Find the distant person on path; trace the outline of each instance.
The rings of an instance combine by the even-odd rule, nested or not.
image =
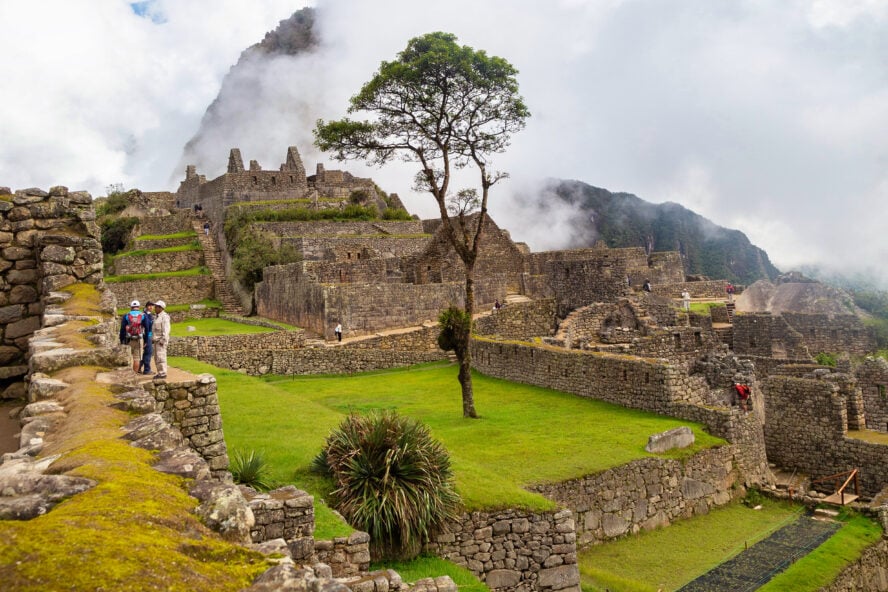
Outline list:
[[[643,285],[643,290],[646,292],[652,292],[652,287],[650,281],[646,279]]]
[[[133,300],[130,307],[130,311],[124,314],[121,319],[119,338],[121,344],[130,346],[132,361],[132,368],[135,373],[139,372],[142,350],[142,341],[144,330],[144,313],[139,310],[140,304],[138,300]]]
[[[631,276],[627,275],[626,277],[626,281],[627,287],[630,287],[630,289],[632,284],[631,280]]]
[[[749,411],[748,405],[750,394],[750,389],[747,385],[734,382],[733,387],[737,394],[739,404],[743,411]]]
[[[687,312],[689,312],[690,308],[691,296],[687,290],[686,290],[681,293],[681,296],[683,309]]]
[[[166,306],[164,300],[158,300],[154,305],[157,315],[154,321],[153,330],[153,337],[154,353],[156,368],[158,372],[153,378],[165,379],[167,376],[167,347],[170,335],[170,318],[168,314],[165,310]]]
[[[502,306],[498,299],[496,299],[494,304],[493,307],[493,311],[495,312],[501,309]]]
[[[728,302],[733,302],[733,296],[735,292],[735,290],[734,286],[730,283],[728,283],[725,288],[726,294],[727,292]]]
[[[334,329],[334,333],[339,343],[340,342],[342,341],[342,327],[341,323],[337,323],[336,327]]]
[[[203,226],[203,228],[205,235],[208,235],[210,230],[210,225],[209,221],[206,221]]]
[[[143,342],[142,357],[139,369],[143,375],[147,375],[151,374],[151,361],[153,354],[152,334],[154,319],[154,303],[148,301],[145,305],[144,311],[145,317],[144,322],[145,330]]]

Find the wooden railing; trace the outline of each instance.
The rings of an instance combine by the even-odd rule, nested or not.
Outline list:
[[[837,503],[840,505],[844,505],[855,500],[859,497],[858,468],[852,470],[833,475],[828,476],[812,481],[811,485],[833,481],[835,482],[835,492],[825,499],[829,503]],[[845,489],[853,482],[854,486],[854,494],[846,494]],[[842,483],[842,478],[846,479]]]

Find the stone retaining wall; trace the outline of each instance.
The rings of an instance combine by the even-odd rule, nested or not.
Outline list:
[[[193,236],[188,236],[176,238],[151,239],[135,238],[133,242],[133,248],[139,250],[147,250],[174,247],[187,245],[194,241],[198,240],[196,234],[191,235]]]
[[[551,335],[556,329],[555,302],[552,298],[509,304],[487,316],[476,319],[474,323],[474,332],[480,335],[495,336],[505,339],[529,340],[534,337]]]
[[[687,290],[693,299],[725,299],[726,295],[725,288],[727,283],[722,280],[710,280],[706,281],[652,284],[652,292],[658,295],[674,299],[681,299],[681,295],[683,291]]]
[[[769,459],[782,468],[790,470],[795,469],[809,475],[814,479],[859,468],[859,481],[861,493],[866,496],[874,496],[888,484],[888,446],[848,437],[849,412],[854,413],[857,405],[850,405],[848,387],[828,379],[818,380],[792,377],[772,376],[765,381],[765,399],[766,407],[765,438]]]
[[[314,548],[313,561],[323,563],[330,566],[335,577],[347,577],[369,570],[370,557],[369,546],[370,538],[368,534],[358,531],[347,537],[337,537],[331,540],[314,540]]]
[[[180,304],[189,304],[214,297],[214,290],[213,277],[209,275],[193,275],[195,276],[168,277],[149,280],[138,280],[123,282],[110,282],[105,285],[116,295],[118,303],[127,303],[135,299],[141,302],[163,300],[167,305]]]
[[[580,592],[577,556],[575,524],[570,510],[540,513],[509,509],[489,512],[477,511],[464,515],[432,538],[426,550],[468,569],[486,583],[491,590],[505,590],[519,592],[563,590],[567,592]]]
[[[574,513],[579,547],[589,546],[625,535],[667,526],[676,520],[708,513],[711,508],[729,503],[733,494],[741,491],[734,488],[738,475],[734,463],[732,445],[702,451],[689,459],[679,461],[662,458],[645,458],[579,479],[554,484],[542,485],[530,488],[568,508]]]
[[[855,372],[862,392],[866,417],[866,428],[888,433],[888,360],[881,358],[867,358]]]
[[[266,352],[273,350],[289,350],[303,347],[305,337],[303,331],[274,331],[276,332],[210,336],[193,336],[171,337],[167,354],[174,356],[192,357],[203,361],[223,355],[239,356],[241,352],[246,351]]]
[[[424,233],[422,221],[417,220],[401,221],[394,221],[378,220],[376,221],[320,221],[302,222],[298,221],[286,222],[260,222],[252,224],[258,229],[281,237],[312,236],[334,236],[387,234],[396,235],[415,235]]]
[[[134,236],[149,235],[162,235],[173,234],[193,230],[192,223],[193,215],[190,210],[177,210],[167,215],[148,217],[144,217],[140,219],[139,223],[134,230]]]
[[[820,589],[820,592],[842,592],[881,591],[888,590],[888,539],[885,538],[865,549],[860,558],[854,563],[845,568],[831,584]]]
[[[102,279],[102,254],[91,196],[85,192],[70,192],[64,187],[54,187],[47,192],[35,188],[23,190],[9,196],[9,188],[0,188],[0,300],[0,389],[2,396],[14,398],[24,393],[20,379],[27,372],[28,340],[41,325],[43,310],[41,298],[50,292],[77,282],[96,283]]]
[[[383,235],[368,237],[281,237],[278,241],[280,245],[291,245],[298,251],[302,253],[305,260],[322,260],[332,258],[339,260],[356,259],[358,254],[365,249],[370,249],[383,256],[399,257],[420,254],[425,248],[429,241],[430,237],[426,235],[419,237],[392,237]]]
[[[192,448],[206,460],[213,475],[220,478],[231,478],[228,472],[229,460],[223,434],[221,413],[218,403],[215,377],[210,374],[201,374],[195,381],[181,382],[153,382],[146,385],[146,389],[153,397],[157,403],[156,410],[167,423],[179,429]]]
[[[145,255],[129,255],[125,253],[115,257],[113,265],[113,274],[118,275],[128,275],[182,271],[204,265],[204,256],[202,250],[194,250],[152,253]]]

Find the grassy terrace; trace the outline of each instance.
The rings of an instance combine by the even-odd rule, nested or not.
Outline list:
[[[679,453],[686,455],[724,442],[703,432],[697,425],[550,390],[476,375],[474,389],[481,420],[463,420],[455,366],[434,363],[401,370],[332,377],[251,377],[178,357],[170,363],[193,372],[211,372],[216,376],[227,444],[232,449],[251,449],[263,452],[271,465],[273,480],[292,483],[322,497],[330,485],[309,471],[310,460],[319,452],[328,433],[350,412],[386,408],[423,420],[450,451],[458,490],[467,509],[521,507],[539,510],[555,508],[552,502],[521,487],[528,484],[559,481],[592,473],[651,455],[643,450],[649,435],[682,425],[692,425],[698,441],[693,448]]]
[[[191,269],[180,271],[143,274],[135,274],[111,276],[105,276],[105,283],[111,283],[126,282],[144,280],[150,280],[174,277],[185,277],[205,275],[211,275],[210,270],[204,266],[200,266]]]
[[[208,318],[204,319],[187,319],[181,322],[171,324],[171,335],[175,337],[190,336],[213,336],[239,334],[262,333],[274,332],[277,330],[270,328],[261,326],[245,324],[218,318]],[[188,327],[194,327],[195,331],[189,331]]]
[[[198,251],[202,249],[197,239],[191,243],[183,245],[153,249],[140,249],[123,252],[113,256],[113,260],[124,257],[141,257],[173,252]]]
[[[154,240],[171,239],[184,238],[197,237],[197,233],[193,230],[189,230],[176,233],[160,235],[141,235],[136,238],[136,241],[143,241]]]

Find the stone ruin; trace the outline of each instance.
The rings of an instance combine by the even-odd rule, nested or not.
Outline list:
[[[429,541],[429,550],[469,568],[496,590],[577,590],[576,549],[700,513],[727,502],[746,486],[773,487],[769,463],[819,476],[859,466],[866,498],[884,497],[888,466],[884,445],[861,441],[854,433],[866,429],[888,433],[888,366],[884,360],[842,361],[835,370],[812,364],[812,351],[870,351],[873,337],[854,319],[834,315],[754,314],[705,316],[679,311],[675,301],[686,288],[697,297],[723,297],[723,281],[685,281],[678,256],[604,247],[533,253],[491,221],[478,270],[479,310],[498,298],[508,306],[478,319],[472,347],[474,367],[488,375],[543,386],[700,423],[729,444],[696,456],[688,465],[651,458],[571,482],[539,488],[564,509],[552,513],[474,512]],[[170,351],[253,374],[359,371],[443,358],[435,343],[437,310],[461,299],[461,264],[442,237],[439,221],[262,223],[263,229],[301,249],[303,262],[267,269],[253,296],[262,315],[294,323],[327,337],[334,320],[342,320],[352,341],[331,349],[303,335],[237,336],[224,339],[186,338],[172,342]],[[65,364],[95,363],[54,343],[51,328],[69,320],[53,306],[55,290],[77,282],[101,284],[101,254],[89,196],[54,187],[49,193],[26,189],[0,201],[0,240],[4,236],[3,296],[6,397],[28,398],[20,451],[0,465],[0,476],[7,470],[43,475],[47,462],[33,461],[59,412],[51,393],[62,387],[50,376]],[[125,389],[120,399],[132,411],[148,412],[127,428],[134,437],[157,449],[162,441],[171,445],[165,462],[199,481],[192,492],[201,502],[200,514],[227,536],[288,554],[294,563],[256,583],[256,590],[275,588],[281,581],[353,578],[339,581],[355,590],[403,590],[397,576],[367,573],[366,540],[360,535],[332,541],[315,541],[307,495],[292,488],[266,495],[230,487],[212,376],[183,383]],[[291,149],[280,171],[244,170],[239,153],[232,151],[228,173],[208,183],[190,169],[171,214],[144,218],[142,228],[173,232],[191,220],[196,202],[220,228],[227,208],[262,199],[290,200],[335,199],[368,184],[331,170],[306,178],[297,151]],[[752,413],[741,412],[730,387],[735,379],[753,386]],[[112,338],[105,336],[101,364],[112,368],[119,363]],[[30,515],[50,510],[56,499],[40,498]],[[239,520],[218,520],[221,499]],[[653,489],[612,488],[613,484],[656,483]],[[644,278],[655,283],[652,294],[638,291]],[[169,203],[169,196],[146,194],[155,203]],[[424,585],[448,590],[449,583],[432,581]],[[300,571],[296,563],[314,561],[316,567]],[[70,496],[90,483],[71,483]],[[379,332],[393,326],[404,330],[387,335]],[[729,323],[729,333],[715,327]]]

